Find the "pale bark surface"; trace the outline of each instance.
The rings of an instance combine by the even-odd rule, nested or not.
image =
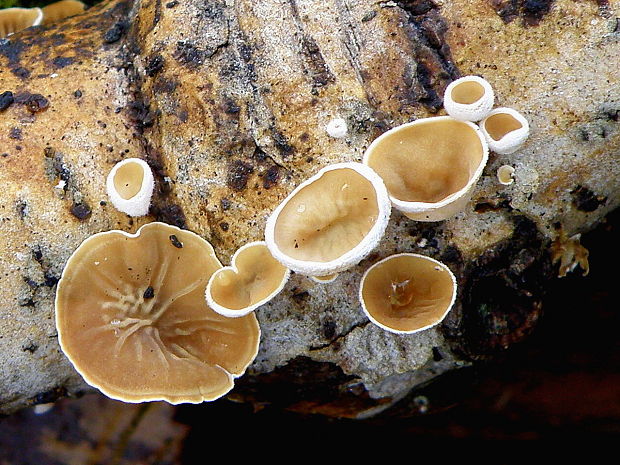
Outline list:
[[[278,298],[256,311],[263,331],[259,356],[231,395],[244,401],[269,402],[281,383],[299,383],[297,409],[353,417],[371,414],[405,396],[413,386],[482,357],[491,357],[527,335],[539,320],[545,281],[559,274],[550,254],[551,241],[589,230],[620,202],[620,2],[543,1],[535,12],[522,2],[471,0],[372,2],[357,0],[305,1],[149,1],[134,3],[108,2],[60,24],[25,31],[0,42],[0,93],[12,91],[14,102],[0,111],[0,245],[2,290],[0,309],[0,413],[87,389],[58,346],[54,321],[54,293],[65,262],[81,241],[94,232],[116,229],[134,232],[142,223],[159,220],[187,228],[210,240],[224,265],[239,246],[261,238],[267,215],[297,184],[331,162],[360,160],[367,145],[384,130],[411,119],[444,113],[440,101],[445,86],[460,75],[481,74],[495,87],[496,105],[516,108],[529,119],[532,130],[528,143],[513,155],[492,155],[467,211],[436,225],[416,223],[394,211],[385,239],[373,255],[326,286],[295,275]],[[447,263],[457,275],[461,291],[455,308],[441,327],[410,336],[392,335],[367,322],[356,299],[360,275],[371,263],[393,252],[424,252]],[[156,194],[150,216],[133,221],[106,203],[105,178],[113,164],[125,157],[143,157],[156,172]],[[329,138],[324,127],[335,116],[347,120],[350,134],[344,139]],[[495,170],[506,163],[516,167],[514,184],[499,185]]]

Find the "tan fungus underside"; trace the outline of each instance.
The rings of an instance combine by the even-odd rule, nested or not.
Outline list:
[[[457,103],[467,105],[475,103],[484,96],[485,90],[483,86],[477,82],[473,81],[466,81],[457,85],[452,89],[451,94],[452,100]]]
[[[33,25],[39,15],[39,11],[35,9],[10,8],[8,9],[0,10],[0,38],[6,37],[9,34],[17,32]]]
[[[432,261],[410,256],[398,256],[377,265],[366,275],[362,291],[362,296],[366,309],[377,321],[390,328],[400,331],[411,331],[434,324],[442,318],[451,301],[453,292],[453,282],[449,272]]]
[[[42,24],[50,24],[58,21],[62,19],[82,13],[85,9],[85,4],[80,1],[72,0],[61,0],[61,1],[53,3],[42,8],[44,16],[43,19]]]
[[[441,120],[404,127],[384,137],[379,144],[374,147],[368,159],[368,165],[382,177],[391,196],[403,201],[435,203],[465,187],[481,162],[483,155],[483,148],[480,139],[473,128],[465,123],[455,120],[443,119]]]
[[[231,269],[224,269],[218,272],[211,286],[211,295],[215,302],[226,308],[240,310],[247,308],[269,297],[280,288],[288,270],[274,258],[265,244],[257,244],[242,250],[237,256],[235,262],[238,272]]]
[[[499,113],[492,115],[486,119],[484,124],[487,132],[494,140],[499,141],[507,134],[522,127],[521,123],[511,115],[506,113]]]
[[[256,318],[252,315],[234,319],[222,317],[207,307],[204,298],[204,290],[211,274],[221,267],[209,244],[193,235],[162,224],[150,224],[142,228],[140,237],[131,238],[116,231],[92,237],[82,245],[67,265],[58,289],[58,328],[64,351],[87,381],[112,397],[134,402],[156,399],[163,399],[174,403],[210,400],[225,394],[233,385],[231,374],[241,374],[254,356],[258,342],[259,330]],[[178,249],[169,237],[174,234],[184,247]],[[152,287],[153,297],[149,298],[148,286]]]
[[[138,163],[131,162],[123,165],[117,170],[114,176],[114,186],[119,195],[124,199],[128,200],[135,196],[141,189],[144,177],[144,168]]]
[[[327,171],[316,181],[304,187],[292,198],[287,203],[279,214],[275,228],[275,242],[282,251],[294,259],[317,262],[328,262],[338,258],[355,247],[365,238],[376,222],[379,211],[375,188],[370,181],[353,169],[346,168]]]

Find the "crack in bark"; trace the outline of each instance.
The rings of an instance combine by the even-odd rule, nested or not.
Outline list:
[[[367,321],[356,323],[344,332],[336,336],[330,341],[327,343],[315,346],[309,346],[308,352],[310,353],[323,350],[328,348],[334,345],[334,344],[338,345],[344,339],[355,330],[359,328],[364,328],[370,324],[370,320]]]

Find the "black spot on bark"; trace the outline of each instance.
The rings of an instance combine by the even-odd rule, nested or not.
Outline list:
[[[263,181],[263,186],[265,189],[269,189],[275,185],[276,185],[279,179],[280,175],[280,169],[278,165],[273,165],[264,172],[262,177]]]
[[[12,139],[18,140],[22,140],[23,138],[22,130],[19,128],[12,128],[9,133],[9,137]]]
[[[60,69],[70,65],[74,63],[76,58],[72,57],[68,57],[58,56],[58,57],[54,58],[52,62],[52,63],[55,67]]]
[[[49,106],[49,102],[43,95],[39,94],[32,94],[28,92],[22,92],[14,96],[15,103],[24,105],[29,112],[34,114],[46,110]]]
[[[75,203],[71,206],[70,210],[71,214],[80,220],[85,220],[91,215],[92,211],[91,207],[85,202],[81,202],[79,203]]]
[[[22,79],[26,79],[30,77],[31,73],[29,70],[23,67],[16,67],[11,69],[11,72],[16,76]]]
[[[129,24],[125,21],[119,21],[104,33],[103,38],[103,42],[109,44],[119,41],[127,29]]]
[[[188,42],[180,41],[177,44],[176,49],[173,55],[176,60],[181,64],[191,69],[195,69],[202,65],[203,62],[206,55],[205,51]]]
[[[230,209],[232,205],[230,200],[226,198],[223,198],[220,200],[220,204],[222,211],[226,211]]]
[[[488,0],[491,6],[505,23],[508,23],[521,16],[524,26],[537,26],[551,10],[554,0]]]
[[[291,298],[298,304],[303,304],[307,298],[309,298],[310,294],[306,291],[301,291],[297,292],[297,288],[293,288],[292,291]]]
[[[162,55],[158,54],[150,58],[145,68],[145,72],[147,76],[152,77],[154,76],[162,70],[164,65],[164,59]]]
[[[228,164],[227,184],[230,188],[236,191],[243,191],[247,185],[249,177],[254,171],[253,166],[240,160],[235,160]]]
[[[337,327],[336,323],[331,319],[325,319],[322,324],[322,329],[323,337],[328,340],[330,341],[334,339],[336,335],[336,331]]]
[[[14,101],[14,97],[12,92],[10,91],[6,91],[0,94],[0,111],[3,111],[7,109]]]
[[[67,395],[67,390],[63,387],[57,387],[48,391],[38,394],[30,399],[30,403],[34,405],[39,404],[51,403]]]
[[[164,223],[176,226],[182,229],[186,229],[186,218],[182,209],[179,205],[173,204],[169,204],[157,205],[153,204],[150,209],[150,214],[155,217],[156,221],[164,222]]]
[[[592,191],[586,187],[579,185],[571,192],[573,198],[572,201],[577,209],[584,212],[590,212],[594,211],[606,203],[608,197],[602,196],[598,196]]]
[[[30,352],[31,354],[35,352],[38,348],[39,346],[31,342],[28,345],[22,346],[22,350],[25,351]]]
[[[130,120],[140,132],[153,125],[158,115],[158,111],[151,111],[150,106],[150,102],[147,100],[138,99],[128,104],[127,109],[127,113]]]

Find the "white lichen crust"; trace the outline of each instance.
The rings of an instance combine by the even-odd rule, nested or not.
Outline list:
[[[478,76],[471,76],[463,77],[454,81],[448,85],[444,94],[444,107],[447,113],[452,117],[459,120],[476,122],[484,118],[492,109],[494,102],[494,93],[490,84],[484,79]]]
[[[238,262],[238,257],[253,248],[267,248],[267,244],[263,241],[257,241],[246,244],[237,250],[233,256],[231,262],[231,266],[224,267],[214,273],[209,280],[205,292],[205,296],[208,306],[219,314],[231,318],[236,318],[244,316],[250,313],[271,300],[282,291],[290,276],[290,270],[286,269],[277,275],[282,277],[274,282],[273,282],[265,276],[253,275],[248,277],[247,282],[227,282],[228,287],[235,287],[236,291],[246,295],[250,301],[256,292],[248,287],[262,287],[263,293],[267,295],[242,308],[231,308],[231,306],[226,306],[222,299],[218,300],[214,295],[213,288],[219,284],[218,280],[226,279],[224,275],[232,271],[237,277],[243,272],[242,267]],[[270,265],[263,260],[259,263],[253,264],[257,270],[267,270]],[[268,293],[264,293],[265,287],[270,288]],[[279,263],[273,260],[278,265]]]
[[[502,155],[510,154],[518,150],[527,139],[529,135],[529,124],[525,117],[512,108],[503,107],[492,110],[480,123],[480,128],[488,144],[490,150]]]
[[[143,216],[148,214],[151,199],[154,187],[154,179],[153,174],[149,166],[144,160],[137,158],[128,158],[118,163],[113,167],[108,176],[106,182],[106,188],[108,196],[110,200],[116,209],[130,216],[135,217]],[[121,193],[115,183],[115,177],[120,169],[126,168],[130,164],[136,165],[141,168],[142,178],[139,180],[130,182],[139,182],[139,186],[137,186],[136,193],[129,198],[125,198]]]
[[[265,228],[265,240],[273,256],[288,268],[298,273],[308,276],[325,276],[343,271],[357,264],[377,246],[383,236],[390,217],[391,205],[387,190],[381,178],[370,167],[354,162],[346,162],[327,166],[298,186],[273,212],[268,219]],[[306,228],[308,236],[312,235],[312,242],[316,244],[316,249],[327,248],[338,249],[322,241],[327,233],[332,241],[334,236],[341,237],[343,242],[355,242],[349,231],[349,225],[355,222],[358,209],[368,198],[364,197],[362,202],[346,198],[349,184],[340,182],[335,185],[324,186],[317,193],[310,196],[309,200],[314,203],[307,211],[304,203],[297,206],[297,196],[315,183],[322,181],[325,175],[330,179],[340,174],[339,169],[344,173],[351,170],[355,172],[359,181],[365,180],[375,199],[377,205],[372,205],[373,215],[358,221],[371,222],[370,226],[356,243],[337,256],[322,260],[316,258],[323,256],[321,250],[314,255],[310,253],[315,259],[298,258],[286,251],[286,245],[278,243],[276,230],[284,209],[290,213],[286,205],[294,206],[301,219],[294,218],[291,223],[303,223],[305,218],[308,222],[300,225],[300,229]],[[331,192],[330,200],[324,201],[328,196],[327,190]],[[342,196],[337,195],[342,191]]]

